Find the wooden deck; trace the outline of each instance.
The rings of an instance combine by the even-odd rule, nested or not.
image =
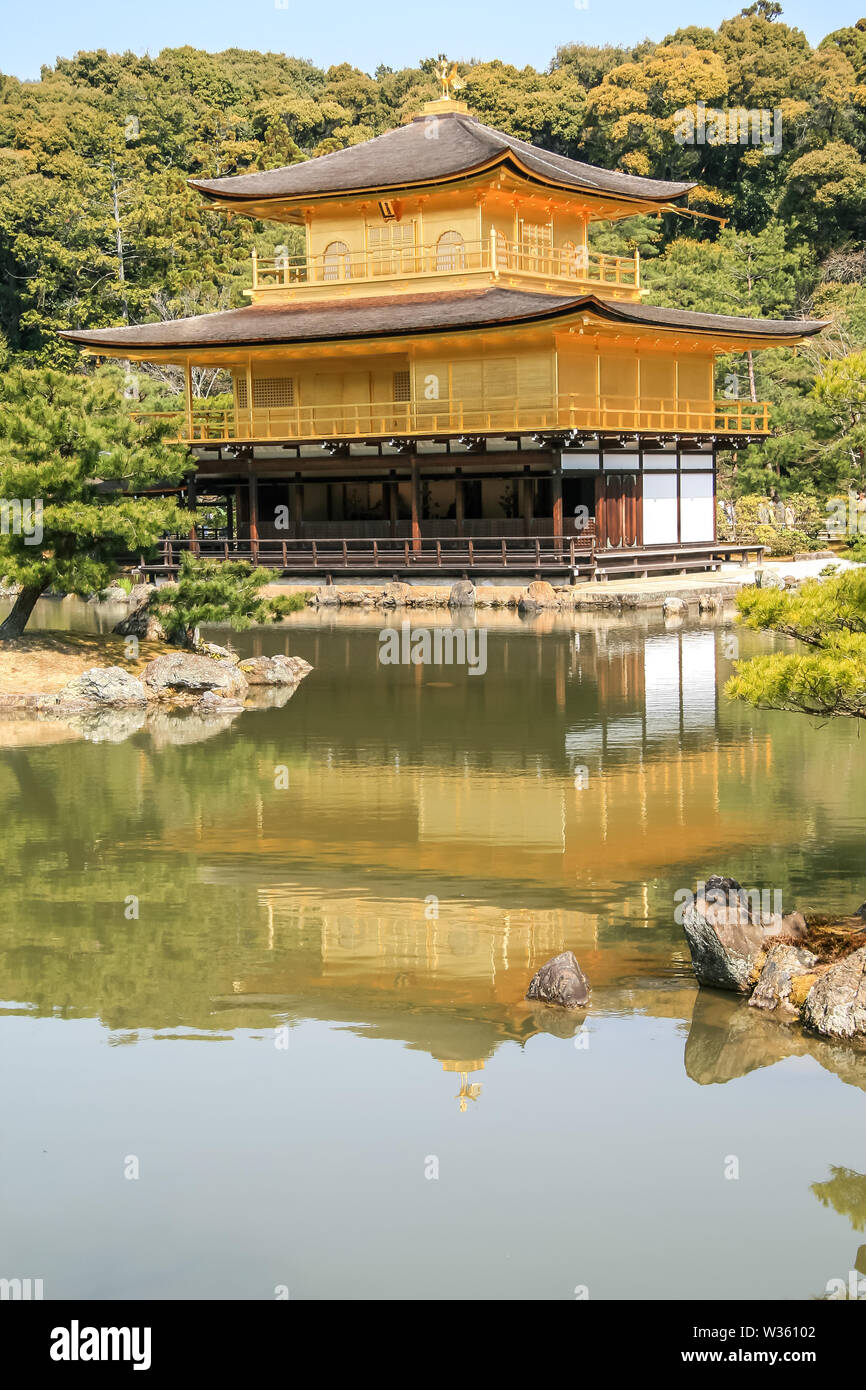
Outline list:
[[[577,581],[701,569],[717,570],[723,561],[737,556],[745,564],[751,554],[759,562],[765,548],[759,545],[733,545],[727,542],[596,550],[594,536],[549,536],[525,537],[469,537],[458,539],[323,538],[249,541],[173,538],[164,540],[155,559],[140,557],[137,567],[147,578],[174,578],[179,568],[181,555],[192,548],[202,558],[245,561],[266,568],[286,578],[323,577],[439,578],[443,579],[520,576]]]

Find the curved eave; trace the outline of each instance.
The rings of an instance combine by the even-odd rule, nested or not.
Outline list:
[[[396,196],[438,187],[446,189],[505,165],[528,182],[543,188],[607,201],[629,203],[638,211],[644,207],[653,208],[683,197],[699,185],[693,182],[681,185],[676,192],[638,194],[605,189],[589,180],[568,182],[545,176],[529,168],[509,149],[490,158],[438,177],[396,183],[294,193],[233,193],[215,185],[232,181],[187,180],[188,185],[215,205],[256,216],[253,209],[264,204],[280,204],[288,208],[300,208],[316,202],[371,197],[378,194]],[[613,176],[616,171],[599,171]]]
[[[350,342],[366,342],[372,345],[508,330],[518,331],[548,325],[555,329],[590,328],[592,323],[622,328],[632,334],[713,341],[720,350],[792,346],[826,328],[826,321],[766,321],[773,331],[761,332],[761,321],[697,314],[672,320],[665,315],[689,312],[659,309],[654,317],[653,307],[601,300],[595,294],[550,302],[508,312],[508,291],[485,291],[481,295],[417,297],[414,301],[368,301],[363,305],[300,310],[281,306],[264,310],[256,306],[157,325],[99,330],[65,330],[59,335],[95,355],[151,360],[172,360],[261,350],[338,348]],[[412,322],[411,314],[388,318],[389,311],[421,309],[457,308],[454,322]],[[163,340],[139,341],[142,330],[165,329]],[[340,316],[330,328],[316,332],[318,324],[328,314]],[[211,341],[201,341],[201,325],[206,322],[215,325]],[[197,325],[188,338],[183,337],[185,325]],[[465,303],[466,317],[458,315]]]

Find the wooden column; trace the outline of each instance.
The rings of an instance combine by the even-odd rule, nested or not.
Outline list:
[[[553,534],[558,537],[563,535],[563,506],[562,477],[559,473],[552,476],[552,514]]]
[[[462,476],[455,476],[455,528],[457,537],[462,537],[464,533],[465,513],[465,483]]]
[[[250,470],[248,491],[249,495],[249,521],[250,539],[253,564],[257,563],[258,555],[258,479],[254,472]]]
[[[184,365],[185,410],[186,418],[186,437],[191,440],[192,436],[193,421],[192,416],[193,406],[191,365],[188,358]]]
[[[225,497],[226,511],[226,522],[227,538],[230,542],[234,540],[234,515],[233,500],[231,494],[227,493]]]
[[[189,532],[190,550],[193,555],[198,555],[199,548],[196,530],[197,488],[196,476],[194,472],[187,477],[187,505],[192,515],[192,521]]]
[[[289,483],[290,511],[291,534],[293,538],[300,539],[302,535],[304,498],[304,484],[298,480]]]
[[[522,517],[524,535],[529,536],[532,532],[533,510],[533,481],[531,477],[525,475],[519,478],[519,496],[520,512]]]
[[[420,523],[421,507],[420,484],[419,465],[417,459],[413,459],[411,466],[411,529],[412,547],[415,552],[421,549],[421,528]]]
[[[387,506],[390,536],[394,539],[397,535],[398,521],[398,485],[396,480],[389,480],[385,485],[387,496]]]

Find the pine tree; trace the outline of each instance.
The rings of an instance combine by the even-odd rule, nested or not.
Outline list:
[[[796,639],[812,650],[805,653],[780,651],[759,655],[737,664],[736,673],[725,688],[727,695],[761,709],[784,710],[823,716],[844,716],[866,719],[866,569],[857,568],[825,581],[810,580],[794,593],[748,587],[736,599],[743,623],[750,628],[777,632]]]
[[[21,586],[12,611],[0,628],[0,639],[16,638],[23,632],[39,596],[50,587],[84,596],[106,587],[121,555],[150,548],[164,533],[181,528],[184,517],[174,496],[141,495],[161,484],[178,485],[189,465],[180,446],[165,443],[166,424],[134,422],[123,399],[121,373],[110,367],[91,376],[69,375],[52,369],[14,369],[0,375],[0,574]]]
[[[150,609],[159,614],[169,637],[187,645],[195,645],[198,626],[205,624],[227,623],[235,630],[243,630],[255,623],[269,623],[306,605],[306,594],[264,597],[260,591],[273,577],[266,568],[254,568],[244,561],[218,561],[202,559],[185,552],[181,557],[181,566],[176,585],[163,587],[151,602]]]

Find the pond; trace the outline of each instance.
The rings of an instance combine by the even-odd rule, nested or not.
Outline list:
[[[232,638],[243,654],[292,651],[315,667],[290,699],[219,722],[167,720],[102,736],[84,728],[30,744],[14,723],[0,726],[0,801],[5,851],[0,937],[4,1141],[0,1153],[4,1277],[43,1278],[46,1298],[554,1298],[810,1298],[857,1266],[866,1222],[866,1057],[763,1017],[735,997],[696,991],[674,897],[714,871],[781,893],[784,905],[850,912],[866,896],[861,871],[866,795],[856,728],[746,710],[723,698],[735,631],[727,616],[677,626],[658,617],[483,615],[486,668],[381,663],[381,615],[319,612]],[[533,971],[558,950],[573,949],[593,988],[590,1010],[573,1017],[523,999]],[[38,623],[99,629],[100,616],[43,601]],[[737,633],[742,655],[766,646],[763,636]],[[413,629],[445,620],[415,612]]]

